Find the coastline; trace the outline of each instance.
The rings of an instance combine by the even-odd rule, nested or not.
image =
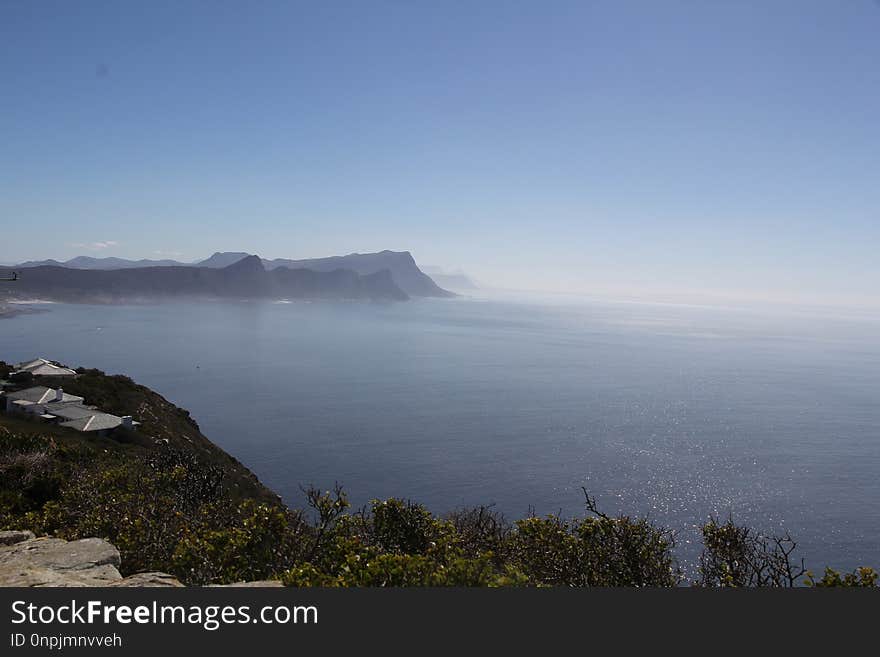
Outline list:
[[[34,307],[29,304],[34,303],[38,303],[43,304],[47,302],[12,302],[6,301],[0,303],[0,320],[5,319],[10,319],[20,315],[40,313],[49,311],[49,309],[44,307]]]
[[[0,304],[0,319],[7,319],[16,316],[21,313],[21,309],[11,308],[4,304]]]

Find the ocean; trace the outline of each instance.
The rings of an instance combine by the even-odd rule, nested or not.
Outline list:
[[[492,504],[512,519],[532,512],[583,515],[583,486],[607,513],[645,514],[678,532],[678,556],[692,566],[699,553],[698,525],[712,515],[732,518],[770,533],[791,533],[812,570],[880,564],[880,326],[877,318],[816,312],[586,301],[585,300],[417,299],[406,303],[256,302],[105,306],[52,304],[47,311],[0,320],[0,359],[15,362],[39,356],[128,375],[190,411],[206,435],[250,468],[291,505],[302,505],[301,485],[342,483],[356,506],[391,496],[412,498],[439,514],[466,505]]]

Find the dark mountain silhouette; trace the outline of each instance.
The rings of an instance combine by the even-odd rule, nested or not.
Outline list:
[[[164,266],[107,270],[76,269],[56,266],[18,267],[19,277],[14,289],[8,292],[20,298],[34,297],[63,302],[102,303],[159,300],[171,298],[317,298],[340,299],[404,300],[409,298],[395,283],[387,269],[367,276],[345,269],[322,272],[282,267],[267,271],[259,256],[249,256],[225,268],[186,266]]]
[[[386,270],[390,271],[395,284],[409,296],[451,297],[456,295],[436,285],[434,280],[420,269],[409,252],[395,252],[387,250],[382,252],[300,260],[278,259],[262,261],[266,269],[273,270],[282,267],[293,269],[306,269],[321,272],[331,272],[338,269],[350,270],[361,275],[370,275]],[[44,266],[92,270],[140,269],[151,267],[183,267],[224,268],[248,258],[250,254],[242,252],[216,252],[210,258],[194,263],[184,263],[172,260],[128,260],[114,257],[98,258],[79,256],[62,263],[55,260],[31,261],[19,264],[15,268],[28,268]]]
[[[249,256],[250,254],[242,252],[216,252],[210,257],[195,264],[198,266],[205,267],[220,268],[229,266]]]
[[[378,253],[354,254],[322,258],[299,260],[278,259],[263,261],[267,269],[286,267],[293,269],[302,268],[318,271],[330,271],[341,268],[351,270],[363,275],[385,270],[390,271],[395,283],[410,296],[449,297],[456,295],[441,288],[426,274],[420,270],[409,251],[397,252],[386,250]]]

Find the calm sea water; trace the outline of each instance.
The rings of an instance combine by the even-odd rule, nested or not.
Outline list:
[[[880,324],[878,320],[661,305],[520,302],[456,299],[381,305],[358,303],[243,303],[109,307],[53,305],[50,311],[0,321],[0,359],[15,361],[41,356],[127,374],[191,411],[208,437],[241,460],[291,504],[301,504],[300,484],[344,484],[357,504],[388,496],[410,497],[441,513],[462,505],[492,503],[514,518],[530,511],[582,513],[582,485],[610,512],[644,513],[680,531],[681,556],[692,559],[697,552],[693,528],[711,514],[734,517],[769,531],[791,531],[813,568],[880,563]]]

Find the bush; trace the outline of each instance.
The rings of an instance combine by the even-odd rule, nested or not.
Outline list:
[[[436,518],[421,505],[397,499],[374,500],[369,510],[337,517],[328,534],[323,530],[329,524],[316,520],[316,532],[326,536],[322,547],[307,561],[287,571],[281,579],[290,586],[504,586],[517,585],[550,586],[673,586],[680,580],[672,553],[672,534],[645,521],[626,517],[610,518],[598,512],[588,496],[588,506],[596,516],[569,522],[552,515],[545,518],[530,517],[511,526],[485,507],[460,511],[445,519]],[[328,492],[323,499],[311,494],[310,500],[324,499],[327,505],[332,497]]]
[[[88,537],[102,537],[112,542],[120,551],[123,574],[156,570],[170,572],[189,585],[267,577],[281,572],[301,558],[297,548],[302,523],[298,515],[278,506],[257,503],[251,500],[235,503],[225,497],[221,484],[224,473],[214,466],[204,464],[191,454],[167,447],[148,456],[121,458],[113,457],[75,472],[66,483],[57,498],[45,504],[38,513],[31,514],[28,525],[43,533],[49,533],[71,540]]]
[[[447,519],[451,522],[454,531],[458,538],[458,544],[465,555],[472,558],[482,554],[491,553],[497,566],[502,566],[507,563],[512,525],[499,513],[486,506],[479,507],[461,509],[448,515]]]
[[[302,559],[307,531],[300,515],[280,507],[245,500],[232,513],[222,505],[209,505],[201,510],[200,517],[187,527],[172,556],[172,573],[191,584],[225,583],[266,579],[284,571]]]
[[[730,518],[723,525],[713,518],[702,527],[704,549],[701,556],[699,570],[700,576],[699,585],[710,587],[794,587],[806,572],[802,560],[799,564],[792,558],[797,545],[788,535],[780,537],[766,536],[750,528],[736,525]]]
[[[586,505],[591,516],[581,520],[565,521],[552,514],[544,518],[530,517],[516,523],[516,531],[512,534],[511,561],[535,585],[564,586],[676,586],[682,578],[673,555],[674,537],[673,533],[644,519],[633,519],[627,516],[609,517],[597,509],[595,502],[585,491]]]
[[[673,542],[669,534],[644,520],[633,520],[625,516],[617,518],[600,517],[568,522],[551,515],[544,518],[533,517],[518,521],[512,539],[512,562],[536,585],[561,586],[676,586],[681,578],[672,553]]]
[[[878,574],[873,568],[865,567],[861,567],[850,573],[842,574],[830,568],[826,567],[823,577],[819,580],[814,579],[812,573],[807,572],[806,577],[806,585],[814,587],[876,587],[878,584]]]
[[[63,490],[60,498],[45,505],[38,524],[40,530],[71,540],[89,537],[100,537],[112,541],[121,552],[123,572],[127,574],[147,570],[167,570],[178,539],[199,508],[199,499],[188,499],[182,492],[187,490],[191,473],[183,465],[156,471],[142,460],[129,463],[117,463],[85,470],[74,475]]]
[[[425,581],[450,582],[460,585],[479,580],[476,571],[484,571],[484,563],[468,562],[457,547],[454,528],[450,522],[435,518],[421,505],[397,499],[374,500],[369,510],[363,510],[353,515],[344,513],[349,504],[338,485],[335,490],[323,493],[313,488],[306,491],[308,502],[314,512],[312,549],[308,550],[306,560],[285,574],[284,581],[291,585],[311,585],[316,582],[334,586],[403,586],[405,582]]]
[[[38,435],[16,435],[0,426],[0,529],[15,529],[32,526],[31,515],[39,512],[46,503],[58,497],[70,461],[74,460],[75,452],[66,453],[50,438]]]
[[[384,500],[372,500],[372,542],[383,551],[398,554],[424,554],[449,528],[444,527],[421,505],[397,499]]]

